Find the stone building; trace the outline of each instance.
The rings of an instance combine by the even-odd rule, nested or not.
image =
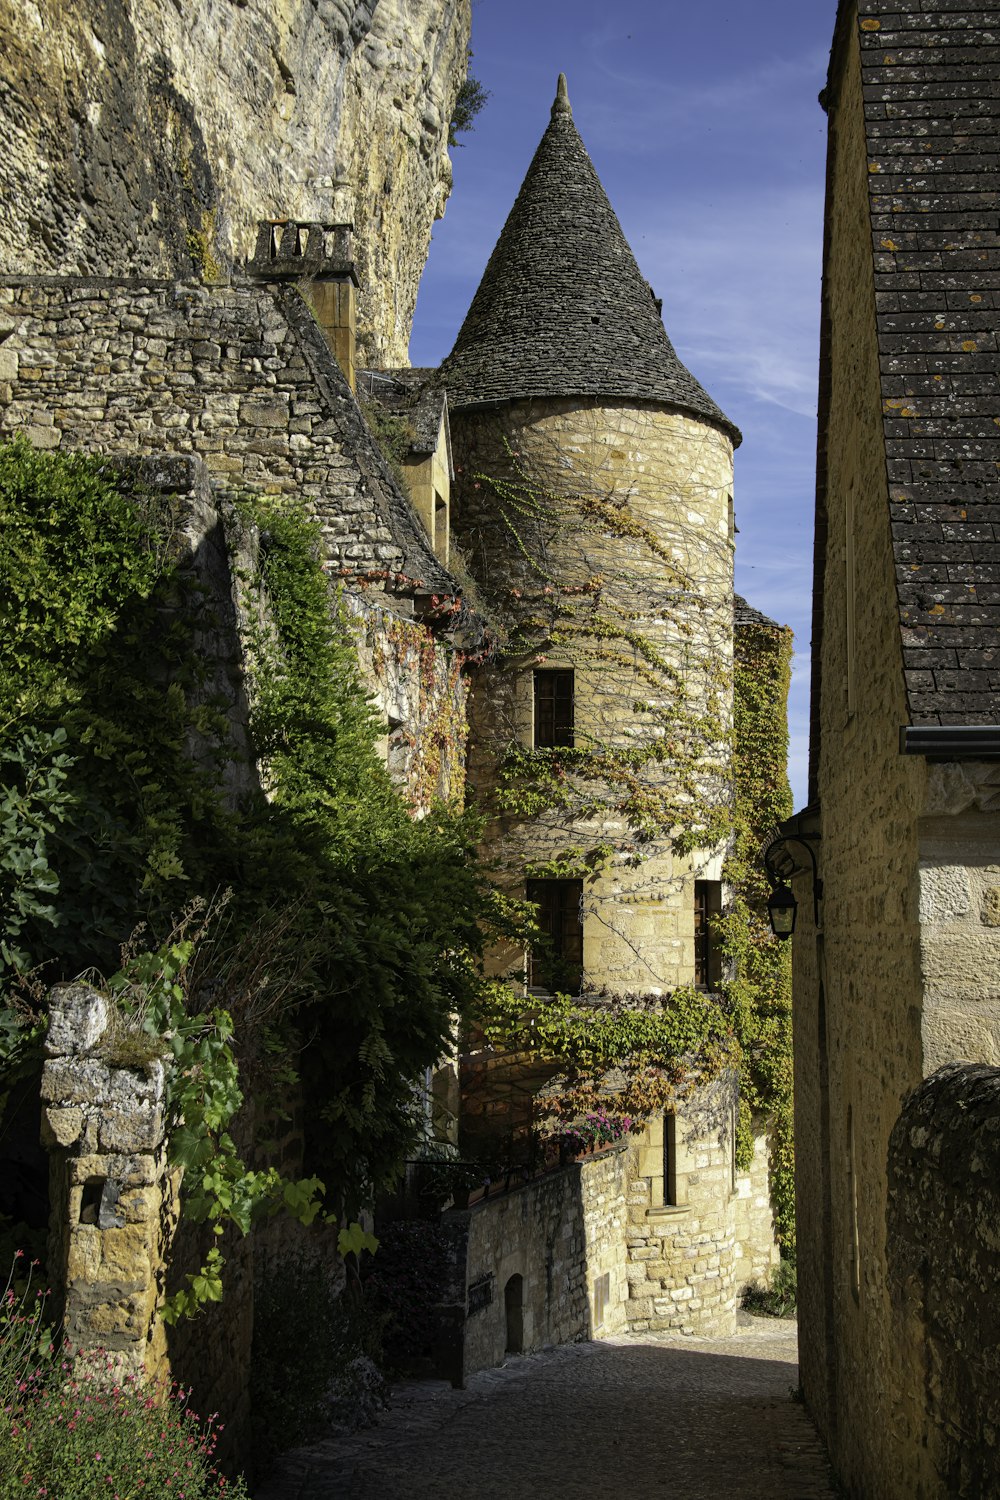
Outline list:
[[[623,779],[625,802],[589,800],[578,776],[566,803],[497,813],[487,835],[512,889],[537,901],[570,989],[654,1004],[670,990],[719,980],[710,916],[720,907],[731,778],[732,450],[740,435],[679,361],[576,131],[563,84],[541,146],[452,355],[438,374],[400,369],[431,222],[447,189],[448,112],[467,53],[469,0],[362,3],[347,25],[342,4],[226,7],[204,6],[191,21],[169,0],[106,4],[99,19],[48,4],[30,5],[25,24],[0,0],[10,104],[0,122],[4,183],[13,209],[0,228],[0,439],[24,434],[35,447],[145,461],[156,485],[184,494],[204,525],[191,551],[213,551],[235,629],[238,560],[229,555],[220,516],[235,493],[285,498],[319,521],[327,569],[344,586],[363,672],[385,723],[385,759],[415,814],[464,790],[469,657],[483,656],[481,620],[458,603],[457,569],[465,568],[505,632],[505,654],[476,676],[470,766],[474,796],[528,785],[509,765],[549,764],[596,746]],[[465,1254],[455,1300],[467,1367],[502,1358],[515,1325],[520,1348],[626,1326],[728,1330],[740,1285],[774,1263],[763,1125],[752,1172],[735,1170],[733,1081],[727,1075],[676,1113],[651,1121],[641,1142],[464,1211]],[[74,1069],[91,1070],[93,1041],[68,1038],[45,1083],[62,1269],[73,1326],[158,1369],[165,1350],[149,1282],[163,1246],[152,1244],[169,1185],[128,1179],[121,1224],[97,1187],[120,1169],[118,1079],[98,1079],[108,1098],[75,1098]],[[235,1283],[221,1323],[203,1340],[201,1400],[245,1417],[249,1320]],[[402,425],[409,496],[375,441],[354,395],[377,398]],[[554,976],[516,954],[519,983],[543,995]],[[142,1148],[163,1177],[159,1126]],[[430,1088],[453,1104],[447,1066]],[[659,835],[672,810],[684,840]],[[244,670],[233,638],[232,678]]]
[[[596,1006],[620,1001],[653,1007],[683,986],[715,987],[722,975],[710,917],[723,903],[722,869],[730,827],[733,612],[733,450],[741,435],[679,360],[574,123],[562,76],[550,120],[439,380],[447,391],[456,476],[452,497],[452,537],[503,640],[502,649],[474,675],[468,788],[488,817],[485,845],[509,892],[534,903],[547,943],[543,953],[497,952],[496,969],[539,998],[554,990],[583,995]],[[630,1165],[626,1243],[609,1296],[628,1326],[722,1331],[734,1325],[738,1289],[776,1259],[767,1195],[763,1125],[752,1173],[735,1169],[735,1083],[726,1079],[648,1124]],[[483,1149],[503,1138],[515,1155],[531,1130],[537,1078],[479,1050],[467,1056],[462,1125],[465,1143]],[[517,1271],[527,1284],[542,1273],[525,1262]],[[591,1306],[605,1267],[594,1263]]]
[[[842,0],[823,102],[830,118],[822,311],[809,806],[784,828],[815,850],[822,886],[819,929],[813,921],[813,879],[802,841],[785,846],[798,867],[799,926],[794,941],[797,1189],[802,1384],[848,1494],[872,1499],[995,1493],[998,1472],[990,1363],[997,1336],[996,1257],[976,1182],[997,1129],[995,1093],[983,1088],[984,1067],[936,1072],[955,1063],[1000,1064],[1000,730],[996,697],[1000,638],[997,351],[997,41],[1000,8],[923,0]]]

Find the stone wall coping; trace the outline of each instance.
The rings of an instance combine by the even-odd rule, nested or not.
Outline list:
[[[229,286],[228,282],[216,282],[208,285],[199,278],[182,279],[175,277],[161,277],[153,275],[113,275],[47,274],[25,275],[3,274],[0,278],[0,288],[13,288],[37,286],[96,288],[119,287],[190,290],[207,295]]]

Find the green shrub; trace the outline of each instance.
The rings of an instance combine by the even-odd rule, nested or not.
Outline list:
[[[753,1315],[789,1318],[795,1316],[797,1305],[797,1272],[794,1260],[782,1259],[772,1276],[770,1286],[758,1281],[752,1282],[745,1288],[742,1299],[742,1308]]]
[[[219,1430],[212,1417],[204,1424],[186,1407],[187,1393],[177,1387],[161,1402],[132,1375],[118,1373],[113,1356],[96,1356],[96,1362],[80,1363],[67,1348],[55,1356],[44,1320],[44,1296],[16,1279],[12,1270],[0,1306],[0,1500],[23,1500],[27,1496],[66,1500],[141,1500],[142,1496],[205,1500],[209,1497],[244,1497],[248,1494],[241,1479],[231,1484],[212,1464]]]
[[[442,1300],[454,1257],[454,1240],[443,1230],[428,1222],[402,1221],[380,1228],[378,1254],[366,1265],[365,1294],[385,1317],[384,1344],[387,1365],[401,1373],[426,1373],[433,1366],[440,1325],[438,1307]]]
[[[224,1060],[252,1058],[264,1026],[283,1052],[282,1077],[302,1066],[310,1168],[327,1186],[327,1205],[350,1220],[359,1204],[393,1180],[416,1135],[411,1088],[440,1054],[479,986],[478,955],[492,898],[474,855],[475,827],[445,807],[414,820],[376,752],[379,727],[359,679],[356,648],[321,566],[318,532],[289,506],[247,505],[242,514],[262,531],[260,576],[245,581],[254,620],[261,586],[273,609],[250,646],[251,739],[268,795],[248,791],[237,813],[224,796],[225,767],[236,755],[224,709],[211,695],[203,640],[219,623],[176,535],[176,506],[145,494],[111,464],[92,457],[38,453],[21,441],[0,447],[0,625],[7,645],[0,673],[0,1015],[0,1102],[14,1069],[36,1065],[45,1016],[16,1005],[12,980],[32,971],[38,998],[51,981],[91,969],[113,975],[135,930],[153,956],[173,947],[176,915],[230,889],[225,930],[204,943],[195,979],[178,979],[189,1016],[214,1011],[223,993],[235,1033]],[[214,1142],[184,1100],[187,1135],[172,1130],[173,1159],[210,1171]],[[147,1044],[128,1036],[117,1041],[126,1062]],[[185,1212],[197,1210],[194,1176],[185,1181]],[[221,1184],[241,1200],[249,1174]]]
[[[301,1256],[286,1259],[262,1279],[255,1292],[251,1387],[256,1464],[265,1471],[278,1453],[318,1436],[337,1418],[352,1426],[368,1425],[386,1404],[387,1388],[380,1367],[383,1320],[356,1289],[337,1295],[328,1268],[320,1261]]]

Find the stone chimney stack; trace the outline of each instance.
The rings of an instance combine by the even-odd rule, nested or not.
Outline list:
[[[352,242],[353,225],[287,220],[259,221],[256,249],[247,267],[249,274],[259,279],[296,281],[308,302],[352,391],[356,389],[357,279]]]

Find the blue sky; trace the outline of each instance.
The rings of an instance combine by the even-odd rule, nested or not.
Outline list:
[[[436,226],[419,298],[410,353],[414,365],[435,365],[448,353],[548,118],[559,71],[565,71],[578,128],[645,276],[662,299],[665,326],[680,356],[744,435],[736,457],[737,587],[753,605],[794,628],[796,652],[790,713],[792,736],[790,769],[796,808],[806,803],[809,624],[825,121],[816,96],[824,85],[836,0],[699,0],[634,0],[617,8],[599,0],[473,0],[473,72],[492,93],[485,109],[453,155],[456,183],[445,218]]]

